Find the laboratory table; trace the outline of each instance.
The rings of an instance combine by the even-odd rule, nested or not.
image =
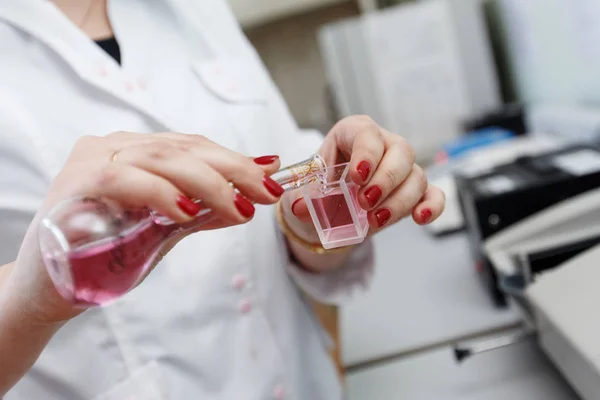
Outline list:
[[[347,369],[346,381],[350,400],[440,399],[483,400],[519,399],[528,400],[571,400],[578,398],[533,341],[518,344],[472,357],[460,365],[455,362],[450,344],[455,339],[513,324],[521,320],[518,310],[513,307],[502,309],[495,308],[478,277],[469,255],[466,234],[460,233],[439,238],[431,236],[425,229],[408,220],[388,229],[376,237],[376,272],[369,291],[356,295],[350,303],[341,309],[342,360]]]
[[[408,358],[388,364],[384,364],[346,377],[348,400],[504,400],[578,400],[579,398],[534,343],[524,342],[490,352],[479,354],[458,365],[452,359],[450,349],[442,349]]]
[[[460,233],[436,238],[409,219],[387,229],[376,236],[376,273],[368,291],[356,295],[340,312],[342,356],[345,366],[393,353],[399,352],[516,322],[521,318],[514,308],[497,309],[492,303],[474,268],[468,251],[466,234]]]

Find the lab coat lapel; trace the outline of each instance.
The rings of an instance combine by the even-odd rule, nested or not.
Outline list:
[[[161,116],[159,111],[152,108],[147,97],[132,95],[127,77],[118,64],[99,48],[90,45],[90,40],[73,24],[49,1],[31,0],[20,0],[16,1],[0,1],[0,19],[29,34],[45,44],[63,58],[77,76],[86,83],[106,92],[128,105],[143,113],[165,130],[172,130],[171,123]],[[111,75],[116,78],[110,79],[105,78]]]

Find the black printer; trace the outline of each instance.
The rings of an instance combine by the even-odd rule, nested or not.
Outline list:
[[[488,290],[495,305],[503,308],[507,303],[506,296],[498,289],[498,277],[494,267],[485,256],[482,248],[484,240],[528,216],[564,200],[600,186],[600,147],[586,144],[575,144],[564,148],[539,155],[522,157],[513,162],[497,166],[484,171],[463,171],[455,174],[455,178],[460,207],[463,214],[474,264]],[[555,266],[600,242],[600,237],[538,254],[531,255],[529,261],[535,273]]]

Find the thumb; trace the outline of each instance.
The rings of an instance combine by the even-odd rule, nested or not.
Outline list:
[[[311,218],[306,202],[304,198],[300,196],[291,203],[290,210],[292,215],[293,215],[302,222],[307,223],[311,223]]]
[[[319,240],[306,203],[300,190],[293,190],[295,191],[288,192],[282,197],[281,201],[283,216],[289,227],[291,229],[302,238],[311,242]]]
[[[284,213],[289,219],[289,221],[295,220],[303,225],[307,224],[312,226],[312,220],[305,200],[300,189],[296,189],[289,192],[285,193],[281,200],[282,202],[282,208]]]

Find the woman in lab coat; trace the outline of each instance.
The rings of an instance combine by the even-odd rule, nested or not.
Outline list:
[[[372,234],[410,215],[420,225],[434,220],[444,208],[443,193],[428,185],[406,141],[388,132],[366,117],[351,117],[339,122],[323,140],[317,133],[299,131],[269,76],[223,0],[144,1],[60,0],[0,0],[0,258],[0,336],[0,393],[6,400],[125,399],[266,399],[331,400],[341,398],[341,389],[327,351],[327,338],[304,301],[304,292],[327,303],[340,303],[355,287],[367,284],[373,267],[371,241],[339,252],[318,252],[317,237],[297,191],[281,195],[281,188],[266,177],[283,165],[300,160],[317,151],[330,162],[350,161],[352,179],[361,185],[360,202],[368,210]],[[189,198],[203,198],[220,217],[209,229],[181,240],[137,288],[111,306],[80,311],[62,299],[54,289],[41,262],[37,240],[37,222],[51,206],[76,194],[110,197],[127,206],[147,206],[181,222],[196,211]],[[249,203],[272,204],[281,199],[284,230],[276,222],[273,208]],[[235,196],[227,181],[240,188],[242,196]]]

